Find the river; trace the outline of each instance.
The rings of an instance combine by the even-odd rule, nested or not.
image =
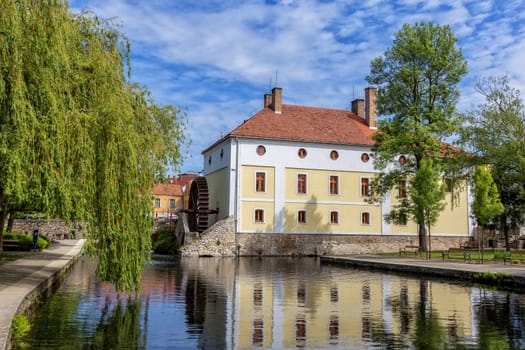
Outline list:
[[[326,349],[525,349],[525,294],[494,290],[459,282],[400,275],[321,264],[318,258],[178,258],[154,256],[152,265],[147,267],[142,283],[142,295],[136,299],[117,293],[110,284],[100,282],[94,275],[95,264],[86,257],[80,258],[53,297],[40,308],[35,317],[27,345],[32,349]]]

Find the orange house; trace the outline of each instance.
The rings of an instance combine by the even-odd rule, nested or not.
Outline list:
[[[154,198],[153,203],[155,219],[168,219],[175,218],[175,209],[183,207],[183,195],[182,188],[179,184],[169,183],[162,183],[154,185],[153,192]]]

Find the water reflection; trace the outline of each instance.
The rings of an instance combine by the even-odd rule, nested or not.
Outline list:
[[[87,258],[76,264],[62,287],[37,315],[29,341],[31,349],[253,349],[323,349],[374,349],[525,349],[524,295],[483,289],[475,286],[321,265],[316,258],[252,258],[234,259],[195,258],[156,260],[147,270],[142,283],[143,294],[137,300],[116,293],[111,286],[93,278],[94,266]]]

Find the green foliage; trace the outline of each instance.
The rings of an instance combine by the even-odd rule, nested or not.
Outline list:
[[[144,265],[151,248],[150,233],[154,224],[151,215],[151,190],[155,177],[163,175],[169,165],[176,167],[181,157],[180,145],[184,143],[185,114],[174,106],[157,106],[148,90],[127,80],[125,72],[129,67],[129,42],[112,22],[105,21],[87,12],[77,15],[71,13],[64,1],[6,0],[0,3],[0,174],[0,227],[4,227],[5,217],[10,208],[28,207],[52,217],[62,217],[69,220],[79,219],[88,223],[88,250],[99,258],[97,276],[114,284],[120,290],[130,291],[139,287]]]
[[[423,159],[431,159],[449,178],[459,178],[458,166],[454,159],[456,153],[442,142],[457,132],[461,120],[456,114],[456,106],[459,96],[458,84],[467,71],[467,66],[460,50],[455,48],[456,40],[449,26],[442,26],[431,23],[422,22],[411,26],[406,24],[396,33],[392,48],[386,51],[383,56],[375,59],[370,63],[370,74],[366,77],[369,83],[378,87],[377,112],[384,117],[378,121],[378,131],[374,136],[374,166],[382,172],[372,182],[372,201],[378,201],[392,190],[399,182],[416,176]],[[400,205],[388,219],[396,221],[412,212],[417,218],[417,223],[424,228],[426,219],[421,215],[415,214],[423,212],[423,208],[414,208],[415,203],[410,198],[400,201]],[[420,233],[420,245],[425,246],[425,234],[424,229]],[[397,160],[400,155],[406,155],[406,161],[401,165]]]
[[[483,273],[478,273],[474,275],[474,278],[477,282],[500,286],[504,284],[504,282],[507,277],[507,275],[500,273],[485,272]]]
[[[11,338],[14,342],[19,340],[28,334],[31,328],[30,324],[26,316],[22,314],[19,314],[14,317],[12,321],[11,332]]]
[[[154,236],[153,244],[152,245],[153,249],[156,253],[163,254],[176,254],[179,248],[179,247],[173,233],[167,230],[158,230]]]
[[[477,218],[479,225],[485,225],[493,218],[503,213],[504,208],[500,200],[498,189],[489,171],[487,171],[484,167],[478,166],[475,171],[474,176],[474,184],[473,189],[474,199],[472,207],[473,214]]]
[[[500,199],[505,211],[496,219],[500,227],[507,231],[508,226],[516,228],[522,224],[525,217],[525,109],[519,91],[510,87],[507,76],[481,79],[476,84],[477,90],[486,100],[466,115],[467,126],[462,130],[462,141],[477,157],[472,159],[480,164],[489,165],[492,177],[499,191]]]
[[[438,220],[440,212],[444,209],[445,185],[441,180],[440,169],[438,165],[434,167],[432,159],[423,159],[416,174],[410,181],[411,187],[410,197],[413,204],[412,214],[416,222],[423,223],[429,227],[433,226]]]

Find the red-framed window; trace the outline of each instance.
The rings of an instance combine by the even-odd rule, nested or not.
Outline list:
[[[368,197],[370,194],[370,178],[366,177],[362,177],[361,180],[361,196],[364,197]]]
[[[331,195],[338,195],[339,193],[339,176],[335,175],[330,175],[329,180],[329,190]]]
[[[331,211],[330,214],[330,223],[333,224],[339,224],[339,212],[337,211]]]
[[[297,213],[297,222],[300,223],[307,223],[307,214],[306,210],[299,210]]]
[[[308,193],[307,192],[307,175],[305,174],[298,174],[297,177],[297,193],[304,194]]]
[[[256,172],[256,178],[255,182],[256,188],[256,192],[264,192],[266,191],[265,187],[266,181],[265,182],[266,173],[264,172]]]
[[[361,224],[364,225],[370,225],[370,213],[368,212],[362,212],[361,215]]]
[[[254,219],[255,223],[264,223],[264,210],[262,209],[255,209],[254,215]]]
[[[398,190],[398,198],[406,198],[407,196],[407,191],[406,186],[407,188],[407,184],[406,180],[401,180],[399,181]]]

